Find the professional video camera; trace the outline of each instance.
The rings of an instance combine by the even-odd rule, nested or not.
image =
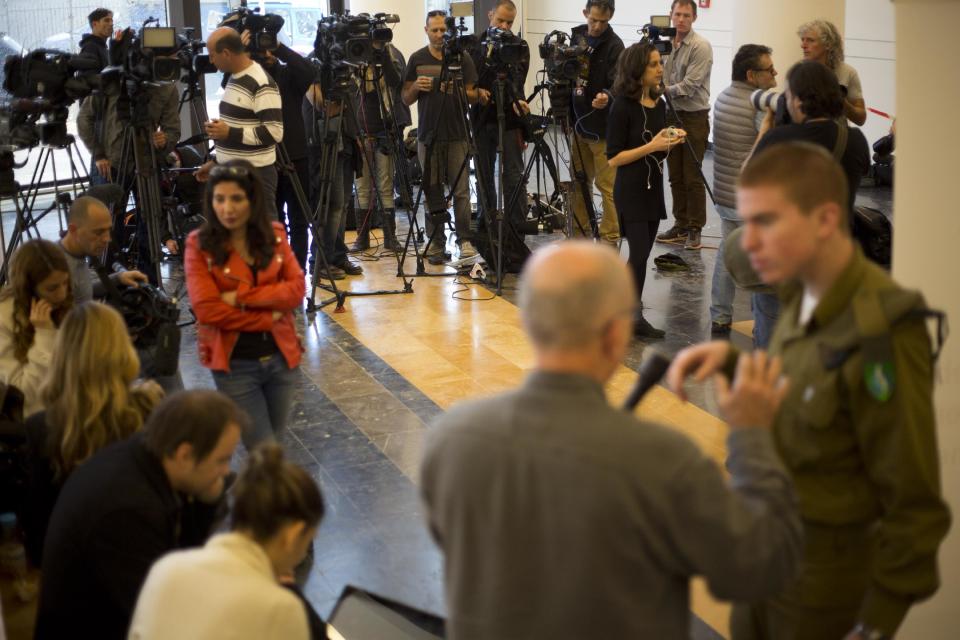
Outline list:
[[[217,69],[210,61],[209,55],[201,53],[206,46],[204,41],[193,38],[194,27],[184,28],[184,34],[177,37],[179,45],[178,56],[181,67],[185,72],[184,80],[188,82],[192,79],[204,74],[216,73]]]
[[[489,26],[486,33],[486,38],[482,45],[482,59],[487,66],[494,68],[506,68],[529,63],[529,49],[527,43],[511,31]]]
[[[367,14],[361,14],[354,16],[347,14],[338,14],[327,16],[318,21],[318,30],[314,45],[316,57],[324,63],[336,65],[349,65],[372,64],[375,60],[375,43],[388,43],[392,41],[394,31],[387,25],[399,23],[399,17],[394,14],[377,13],[372,17]]]
[[[793,123],[786,105],[786,94],[777,89],[758,89],[751,93],[750,101],[754,108],[759,111],[770,109],[774,110],[774,125],[777,126]]]
[[[547,82],[548,94],[555,114],[564,114],[568,109],[574,84],[579,80],[585,58],[588,54],[588,47],[584,45],[573,45],[568,34],[559,30],[555,30],[545,36],[543,41],[539,46],[539,54],[544,63],[544,69],[547,75]]]
[[[671,38],[675,37],[677,33],[676,28],[670,26],[671,23],[669,15],[652,15],[648,24],[642,27],[638,32],[642,37],[641,42],[651,44],[657,49],[661,56],[666,56],[672,54],[672,42]]]
[[[123,317],[132,340],[137,349],[150,352],[154,375],[173,375],[177,369],[180,347],[179,309],[176,302],[169,297],[162,289],[146,283],[124,288],[117,287],[108,277],[106,268],[97,268],[97,273],[107,292],[106,301],[120,312]],[[117,273],[127,270],[123,265],[116,263],[112,266]]]
[[[450,7],[450,15],[445,18],[446,31],[443,36],[444,43],[443,48],[444,59],[447,66],[459,66],[463,53],[477,50],[479,42],[476,36],[464,33],[468,30],[465,24],[465,18],[473,16],[473,1],[467,2],[451,2]]]
[[[251,37],[247,48],[252,53],[275,50],[279,46],[278,35],[284,24],[284,19],[280,15],[268,13],[261,15],[258,7],[251,10],[247,6],[247,0],[240,0],[240,4],[230,13],[226,15],[220,24],[233,28],[239,32],[250,31]]]
[[[177,39],[176,30],[172,27],[160,27],[158,18],[149,17],[138,32],[130,28],[125,29],[119,37],[111,41],[110,54],[111,65],[102,71],[104,89],[110,93],[112,85],[118,85],[123,81],[139,84],[146,83],[173,82],[179,79],[181,62],[177,55],[182,45]]]
[[[66,126],[68,108],[73,101],[84,97],[100,86],[100,75],[88,73],[97,69],[97,61],[82,55],[72,55],[58,50],[36,49],[21,56],[9,56],[5,63],[4,89],[12,96],[7,110],[6,125],[8,132],[5,144],[19,148],[32,147],[39,143],[54,146],[63,146],[69,142]],[[43,115],[45,122],[38,122]]]

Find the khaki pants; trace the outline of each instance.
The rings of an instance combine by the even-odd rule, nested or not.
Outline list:
[[[691,112],[683,111],[677,112],[682,121],[690,146],[685,143],[672,148],[667,157],[670,184],[673,200],[673,213],[676,226],[683,229],[701,230],[706,222],[706,192],[698,164],[702,164],[710,129],[709,123],[708,110]],[[690,153],[691,146],[695,156]],[[670,124],[678,125],[675,120]]]
[[[613,191],[616,169],[608,164],[606,154],[606,142],[602,139],[596,143],[576,133],[571,139],[571,153],[575,172],[583,171],[587,179],[587,184],[591,194],[594,184],[602,196],[602,218],[599,222],[599,230],[601,239],[607,242],[616,243],[620,238],[619,222],[613,198]],[[574,235],[591,235],[591,230],[580,186],[574,181],[573,189]]]
[[[844,638],[856,625],[859,611],[870,582],[871,541],[868,528],[862,527],[827,527],[804,522],[805,540],[804,558],[800,576],[794,584],[775,596],[759,602],[749,604],[735,603],[731,617],[731,633],[733,640],[823,640]]]

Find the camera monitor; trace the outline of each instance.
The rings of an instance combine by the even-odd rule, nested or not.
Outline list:
[[[155,28],[144,28],[142,35],[142,46],[145,48],[158,49],[172,49],[176,48],[176,30],[172,27],[159,27]]]
[[[450,16],[456,18],[462,17],[467,18],[474,16],[474,1],[465,1],[461,2],[450,2]]]
[[[671,25],[670,15],[652,15],[650,18],[650,24],[655,27],[660,28],[669,28]]]

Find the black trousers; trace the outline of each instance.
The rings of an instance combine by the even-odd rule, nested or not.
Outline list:
[[[306,216],[313,212],[303,212],[296,194],[292,180],[285,172],[280,171],[278,175],[278,181],[276,193],[276,205],[280,221],[286,223],[291,246],[301,268],[305,268],[307,257],[308,222]],[[311,206],[309,199],[310,182],[307,158],[293,160],[295,170],[307,199],[307,206]]]
[[[648,261],[654,242],[655,242],[660,220],[646,221],[637,221],[625,222],[621,220],[621,235],[626,238],[629,246],[629,257],[628,262],[634,276],[638,303],[642,301],[642,295],[644,287]]]

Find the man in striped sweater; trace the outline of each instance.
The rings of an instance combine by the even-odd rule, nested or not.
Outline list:
[[[230,27],[220,27],[206,40],[211,62],[223,73],[230,74],[219,108],[220,118],[205,123],[205,130],[209,138],[216,141],[216,161],[220,163],[236,159],[248,160],[254,167],[264,186],[264,204],[273,220],[278,219],[275,198],[278,178],[276,167],[276,145],[281,142],[283,135],[281,97],[276,83],[259,64],[250,58],[240,34]],[[210,161],[197,171],[198,180],[205,181],[214,162]]]

